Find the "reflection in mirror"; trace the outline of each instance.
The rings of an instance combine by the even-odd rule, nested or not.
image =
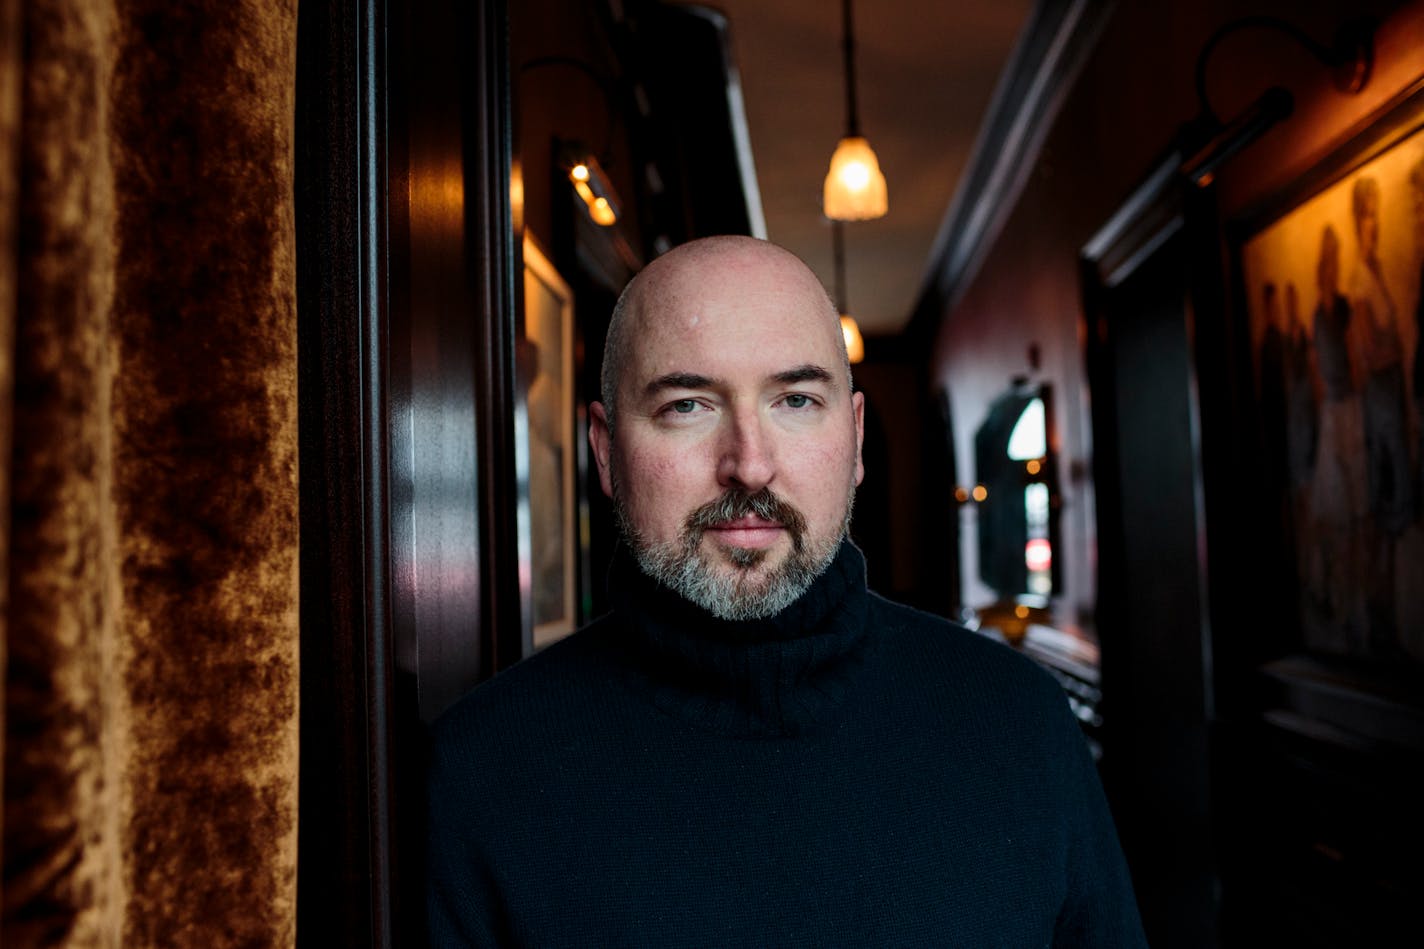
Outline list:
[[[977,503],[979,568],[980,578],[998,594],[1000,603],[1013,605],[1012,612],[1026,617],[1028,609],[1042,609],[1060,586],[1056,551],[1058,496],[1050,428],[1052,396],[1051,386],[1017,379],[992,404],[975,437],[975,470],[977,482],[972,495]]]

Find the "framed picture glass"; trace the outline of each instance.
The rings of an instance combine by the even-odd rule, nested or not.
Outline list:
[[[576,598],[574,395],[573,364],[573,297],[570,289],[531,237],[524,240],[524,282],[529,462],[529,513],[531,552],[531,612],[532,646],[537,650],[572,631],[577,623]]]
[[[1356,136],[1306,181],[1249,223],[1238,247],[1264,451],[1293,562],[1302,645],[1308,652],[1377,660],[1424,659],[1424,381],[1419,349],[1424,311],[1424,101],[1416,94]]]

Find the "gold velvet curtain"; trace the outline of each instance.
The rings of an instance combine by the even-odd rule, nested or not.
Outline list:
[[[297,742],[297,434],[292,159],[296,0],[0,0],[0,657],[4,662],[2,943],[6,946],[272,946],[294,942]]]

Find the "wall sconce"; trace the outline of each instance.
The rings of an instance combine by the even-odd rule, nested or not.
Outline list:
[[[859,130],[854,63],[854,41],[851,0],[843,0],[843,43],[846,89],[847,134],[840,140],[832,158],[823,186],[823,213],[834,221],[856,221],[876,219],[888,212],[887,185],[874,151]]]
[[[1361,92],[1372,74],[1375,21],[1365,18],[1348,21],[1340,27],[1331,46],[1325,46],[1315,41],[1297,26],[1279,17],[1254,14],[1231,21],[1218,28],[1206,41],[1196,61],[1195,74],[1196,91],[1203,115],[1208,122],[1217,127],[1222,125],[1211,106],[1206,87],[1206,71],[1210,57],[1220,42],[1231,34],[1248,29],[1268,30],[1284,34],[1300,45],[1319,62],[1331,70],[1335,88],[1342,93],[1353,94]]]
[[[614,132],[616,113],[611,104],[613,98],[609,80],[584,61],[575,57],[557,55],[532,58],[519,65],[520,73],[552,67],[570,68],[581,73],[597,86],[603,98],[607,118],[602,147],[597,153],[581,144],[571,141],[558,150],[558,161],[582,201],[591,220],[601,226],[608,227],[616,223],[620,210],[614,191],[595,154],[609,156]]]
[[[591,220],[602,226],[610,226],[617,222],[619,210],[612,187],[597,160],[593,155],[581,155],[565,161],[568,177],[585,206]]]
[[[1279,86],[1272,86],[1228,122],[1223,122],[1212,109],[1207,90],[1206,75],[1210,57],[1222,40],[1234,33],[1248,29],[1268,30],[1284,34],[1300,45],[1319,62],[1331,70],[1335,88],[1342,93],[1355,94],[1363,89],[1372,74],[1375,21],[1368,18],[1352,20],[1340,26],[1332,46],[1327,47],[1316,42],[1296,26],[1276,16],[1245,16],[1225,23],[1208,38],[1197,58],[1195,68],[1195,83],[1201,114],[1184,128],[1183,142],[1191,145],[1178,171],[1196,186],[1205,188],[1213,184],[1218,168],[1294,111],[1294,99],[1290,92]]]

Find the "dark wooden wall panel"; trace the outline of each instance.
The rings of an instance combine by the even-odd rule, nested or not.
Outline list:
[[[395,5],[367,2],[303,4],[299,26],[297,188],[301,505],[302,681],[298,931],[299,944],[385,947],[423,943],[423,786],[425,723],[481,678],[517,656],[519,621],[512,410],[512,232],[508,201],[509,144],[504,3]]]

